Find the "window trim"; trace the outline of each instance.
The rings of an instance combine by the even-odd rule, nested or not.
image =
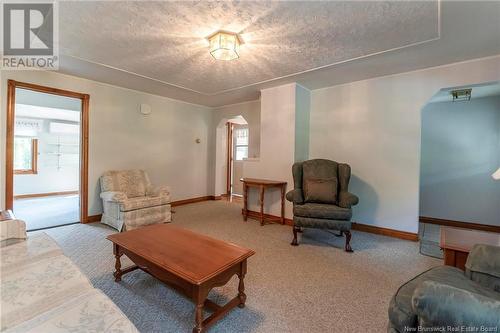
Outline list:
[[[37,166],[38,160],[38,139],[32,137],[31,142],[31,169],[15,169],[13,170],[14,174],[38,174],[38,170]]]
[[[237,140],[235,140],[234,149],[234,160],[237,161],[242,161],[246,159],[248,159],[249,145],[249,139],[248,141],[249,133],[249,128],[247,127],[240,127],[242,128],[238,128],[234,129],[236,136],[237,131],[240,130],[246,130],[247,132],[247,144],[245,145],[240,145],[236,144]],[[247,147],[247,156],[240,160],[238,159],[236,159],[236,152],[238,147]]]

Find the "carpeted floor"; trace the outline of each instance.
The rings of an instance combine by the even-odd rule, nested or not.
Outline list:
[[[220,201],[213,201],[177,207],[173,223],[220,239],[229,241],[254,249],[257,253],[249,261],[246,279],[247,306],[243,309],[236,308],[209,330],[213,332],[385,332],[387,325],[387,309],[390,299],[400,284],[430,267],[441,264],[440,260],[420,255],[417,243],[354,231],[352,245],[355,252],[351,254],[343,251],[343,239],[320,231],[305,230],[299,247],[290,247],[291,231],[289,226],[273,225],[260,226],[257,221],[242,222],[241,209],[238,204]],[[114,263],[111,243],[104,238],[115,231],[99,224],[73,225],[46,230],[62,247],[64,251],[82,270],[96,287],[104,291],[127,315],[141,332],[191,332],[194,322],[194,307],[190,301],[141,271],[135,271],[124,276],[122,283],[114,283],[112,275]],[[235,276],[227,286],[213,290],[209,297],[220,303],[237,293],[237,280]]]
[[[33,230],[57,226],[76,222],[80,220],[79,211],[79,195],[61,195],[57,196],[53,196],[33,198],[21,199],[14,200],[14,213],[17,218],[26,221],[27,226],[27,230]]]

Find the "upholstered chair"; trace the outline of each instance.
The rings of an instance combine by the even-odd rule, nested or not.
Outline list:
[[[475,244],[470,252],[465,265],[465,272],[455,267],[447,266],[437,266],[416,276],[398,288],[390,303],[388,312],[389,318],[388,333],[415,332],[419,331],[426,332],[437,331],[436,328],[447,327],[458,328],[463,327],[467,328],[466,332],[479,332],[484,331],[497,332],[500,327],[500,247],[482,244]]]
[[[349,165],[328,160],[322,159],[314,159],[295,163],[292,168],[294,183],[294,189],[287,193],[286,197],[288,201],[293,202],[293,240],[291,245],[298,246],[297,233],[302,231],[303,228],[312,228],[334,230],[339,232],[338,236],[345,235],[345,252],[353,252],[350,245],[351,233],[351,221],[352,213],[351,206],[358,204],[358,197],[348,192],[348,186],[351,173],[351,169]]]
[[[103,201],[103,213],[101,222],[110,226],[120,231],[131,230],[150,224],[171,222],[171,217],[170,192],[167,186],[157,187],[152,186],[147,173],[143,170],[127,170],[125,171],[109,171],[104,173],[100,178],[101,192],[100,196]]]

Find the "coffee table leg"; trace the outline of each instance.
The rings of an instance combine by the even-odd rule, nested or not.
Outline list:
[[[239,274],[238,277],[239,277],[238,296],[240,302],[238,305],[239,308],[243,308],[245,307],[246,295],[244,292],[244,274]]]
[[[204,313],[203,309],[209,292],[210,290],[205,286],[201,285],[199,286],[195,286],[194,290],[193,299],[195,306],[195,321],[196,325],[193,329],[193,333],[200,333],[204,331],[203,322]]]
[[[244,278],[246,273],[247,267],[247,263],[245,259],[240,265],[240,272],[238,275],[239,280],[238,291],[238,297],[240,302],[238,305],[239,308],[243,308],[245,307],[246,297],[247,297],[245,293],[244,292]]]
[[[113,247],[113,251],[115,258],[115,270],[114,274],[113,274],[115,278],[115,282],[120,282],[121,280],[122,273],[121,268],[121,263],[120,259],[122,255],[122,253],[121,253],[118,245],[114,243]]]
[[[203,302],[196,304],[195,315],[195,321],[196,325],[193,329],[193,333],[199,333],[203,332],[203,324],[202,326],[203,320],[203,314],[204,300]]]

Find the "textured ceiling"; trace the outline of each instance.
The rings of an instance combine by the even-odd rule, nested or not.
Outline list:
[[[203,95],[214,95],[252,85],[390,50],[439,38],[439,5],[438,1],[412,2],[376,2],[366,1],[326,2],[153,2],[83,2],[60,2],[60,31],[61,53],[72,58],[134,74]],[[245,42],[241,49],[240,59],[227,62],[214,60],[209,53],[205,37],[220,29],[239,32]]]

